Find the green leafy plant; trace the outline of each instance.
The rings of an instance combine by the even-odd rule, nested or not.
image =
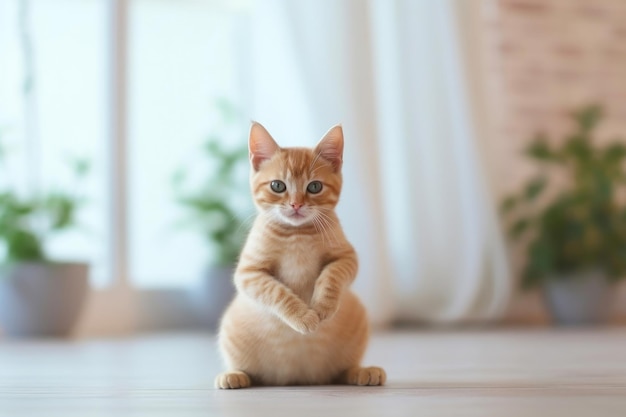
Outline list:
[[[223,99],[216,102],[216,113],[219,119],[200,150],[202,165],[210,171],[195,186],[191,186],[190,169],[180,169],[174,174],[173,182],[177,200],[186,210],[189,215],[188,222],[205,237],[207,242],[213,250],[213,264],[220,266],[232,266],[236,261],[247,232],[245,221],[247,211],[248,191],[247,180],[238,174],[247,169],[248,153],[246,136],[237,131],[241,124],[239,113],[228,100]],[[226,142],[238,144],[234,148],[225,145]]]
[[[530,146],[526,149],[525,154],[540,166],[540,173],[523,185],[522,189],[505,199],[501,205],[509,223],[509,234],[511,238],[522,242],[526,246],[527,259],[522,283],[524,288],[534,287],[547,279],[555,279],[570,273],[593,269],[602,271],[611,282],[621,279],[626,275],[626,204],[618,196],[626,182],[624,167],[626,148],[624,140],[617,139],[602,145],[597,142],[592,133],[602,118],[601,107],[591,106],[572,114],[577,128],[558,145],[553,144],[544,136],[538,135]]]
[[[26,197],[21,195],[7,184],[0,186],[0,240],[6,248],[5,262],[34,261],[48,261],[45,251],[44,242],[51,235],[72,228],[76,223],[77,211],[84,201],[75,193],[58,190]],[[88,173],[89,165],[85,160],[72,160],[71,167],[77,180],[81,179]],[[0,175],[5,174],[7,169],[7,154],[0,138]]]

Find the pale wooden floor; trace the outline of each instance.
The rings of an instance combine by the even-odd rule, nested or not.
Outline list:
[[[365,363],[385,366],[389,378],[387,386],[369,388],[337,387],[260,388],[236,391],[213,390],[212,380],[219,367],[213,337],[201,335],[159,335],[120,340],[61,342],[18,342],[0,341],[0,417],[43,416],[274,416],[418,416],[626,416],[626,329],[600,330],[488,330],[400,332],[377,334],[373,339]]]

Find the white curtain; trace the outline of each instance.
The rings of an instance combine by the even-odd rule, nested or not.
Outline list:
[[[253,118],[264,124],[282,146],[313,145],[330,126],[342,122],[346,138],[343,195],[338,211],[347,234],[360,256],[360,272],[354,287],[368,307],[373,325],[383,325],[395,320],[441,323],[491,320],[500,316],[506,307],[511,287],[503,244],[479,162],[464,84],[455,17],[455,0],[338,0],[266,0],[257,2],[252,24],[254,58],[251,67],[254,89]]]

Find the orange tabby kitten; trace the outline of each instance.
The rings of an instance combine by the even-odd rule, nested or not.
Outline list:
[[[339,198],[342,185],[341,171],[343,148],[343,132],[340,126],[333,127],[314,149],[300,148],[280,148],[265,129],[259,123],[253,123],[250,133],[251,189],[259,212],[241,254],[234,278],[238,293],[223,316],[219,336],[220,350],[230,370],[217,376],[215,386],[222,389],[243,388],[254,385],[327,384],[382,385],[386,378],[384,370],[377,367],[361,367],[360,363],[368,342],[368,326],[365,309],[349,288],[357,273],[357,255],[345,237],[334,210]]]

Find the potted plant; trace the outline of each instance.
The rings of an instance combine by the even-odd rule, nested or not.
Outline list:
[[[521,190],[505,199],[502,207],[510,223],[509,234],[526,248],[526,264],[522,282],[523,288],[541,287],[555,322],[565,324],[577,324],[601,322],[607,319],[612,283],[624,278],[626,271],[626,206],[622,195],[626,181],[624,166],[626,147],[623,140],[598,143],[592,134],[602,117],[601,108],[591,105],[574,114],[575,129],[558,144],[539,134],[525,152],[539,167],[539,173],[525,184]]]
[[[65,336],[69,334],[79,317],[84,304],[88,288],[88,265],[84,263],[52,261],[46,254],[44,241],[51,235],[67,230],[75,225],[77,210],[82,203],[82,199],[74,193],[59,190],[29,197],[22,196],[8,184],[3,184],[0,180],[0,245],[4,250],[3,262],[0,268],[0,327],[5,334],[17,336]],[[83,161],[73,161],[73,169],[77,180],[81,178],[88,172],[88,164]],[[7,166],[5,158],[6,154],[0,145],[0,172],[6,171]]]
[[[199,313],[199,320],[202,325],[211,329],[216,329],[220,317],[234,295],[234,287],[232,283],[232,274],[242,245],[248,230],[245,221],[251,211],[248,193],[247,170],[247,140],[240,130],[241,124],[239,114],[228,100],[217,100],[214,113],[217,117],[213,130],[197,154],[201,159],[194,164],[187,164],[185,169],[180,169],[175,173],[173,181],[176,198],[187,214],[186,224],[201,234],[206,240],[208,257],[200,288],[196,288],[192,294]]]

